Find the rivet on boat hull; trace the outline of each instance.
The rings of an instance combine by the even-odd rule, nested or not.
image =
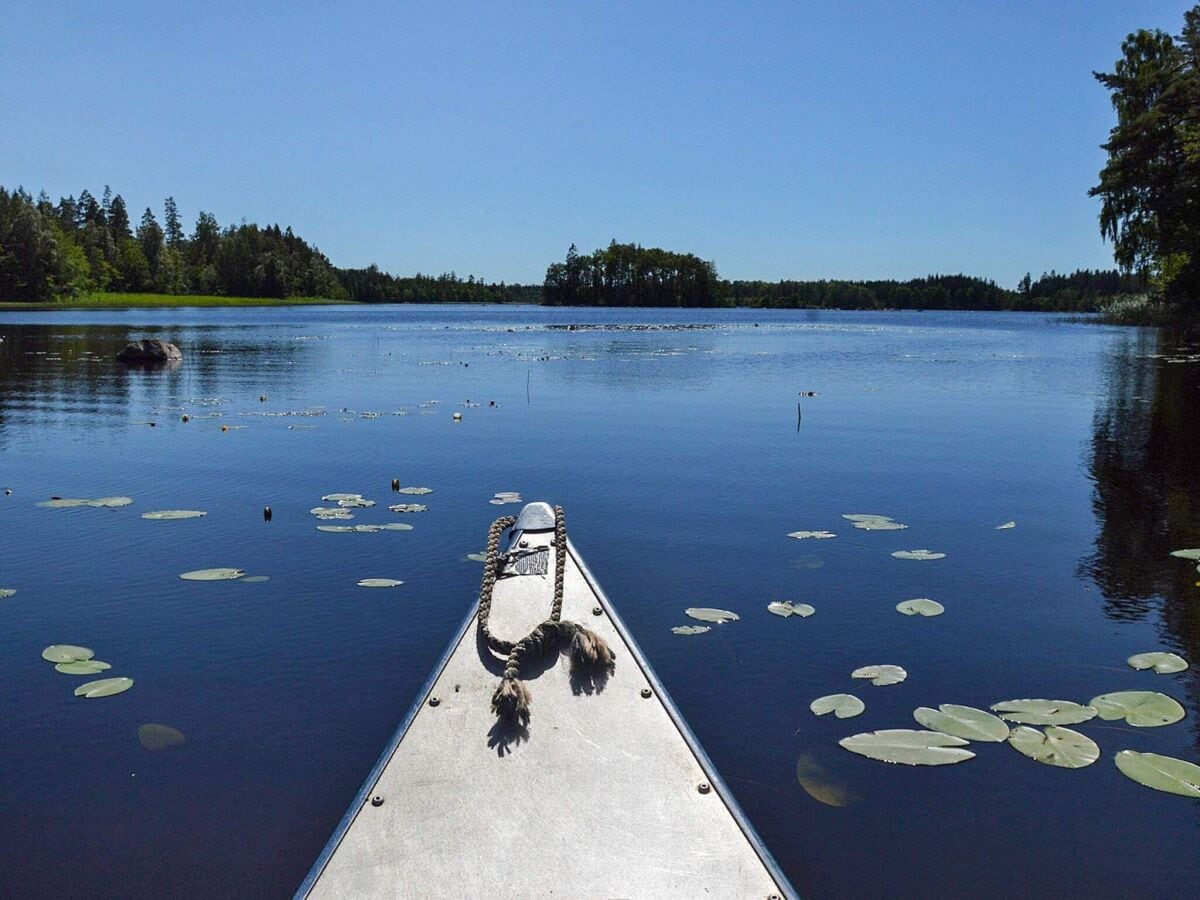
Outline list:
[[[705,782],[698,783],[697,790],[702,794],[707,794],[711,791],[711,787],[709,783]]]
[[[643,688],[640,692],[641,698],[647,699],[652,696],[652,692],[650,688]]]
[[[440,699],[436,696],[432,696],[429,700],[429,705],[434,708],[440,704]]]
[[[599,606],[595,606],[592,610],[592,614],[596,616],[600,616],[604,610]]]
[[[384,798],[380,795],[376,794],[371,797],[370,801],[372,806],[378,807],[384,804]]]

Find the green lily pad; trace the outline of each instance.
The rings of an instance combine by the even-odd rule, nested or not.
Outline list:
[[[140,725],[137,732],[138,740],[145,749],[152,751],[160,751],[170,747],[183,744],[185,740],[184,735],[175,728],[165,725],[153,723]]]
[[[1123,750],[1116,754],[1114,761],[1119,770],[1129,778],[1143,785],[1157,790],[1200,799],[1200,766],[1183,760],[1154,753]]]
[[[865,704],[854,695],[842,693],[819,697],[810,703],[810,710],[816,715],[821,716],[833,712],[836,718],[849,718],[861,714],[865,709]]]
[[[351,519],[355,516],[349,509],[341,506],[333,507],[314,507],[309,510],[310,514],[318,518],[325,519]]]
[[[917,598],[901,602],[895,607],[898,611],[907,616],[932,617],[942,615],[946,609],[942,604],[927,598]]]
[[[404,487],[399,490],[399,493],[410,495],[424,495],[434,492],[429,487]]]
[[[997,717],[977,708],[953,704],[941,704],[938,709],[919,707],[913,713],[914,719],[925,728],[969,740],[991,742],[1002,742],[1009,736],[1009,726]]]
[[[5,599],[13,596],[17,593],[16,589],[0,589],[0,599]]]
[[[331,533],[345,533],[352,532],[356,530],[354,526],[319,525],[316,530]]]
[[[1137,727],[1154,727],[1172,724],[1184,718],[1185,710],[1176,700],[1162,693],[1147,691],[1122,691],[1100,695],[1089,701],[1089,705],[1095,707],[1100,718],[1106,720],[1115,720],[1124,719],[1131,725]]]
[[[1200,548],[1194,548],[1190,549],[1186,549],[1173,551],[1169,554],[1174,557],[1192,560],[1200,561]]]
[[[906,550],[896,551],[891,554],[894,558],[910,560],[938,560],[946,557],[946,553],[932,551],[925,549],[916,549],[914,550]]]
[[[711,608],[689,608],[684,611],[686,615],[697,620],[719,624],[723,624],[730,621],[740,620],[740,616],[733,612],[727,610]]]
[[[183,573],[179,577],[184,580],[195,581],[210,581],[238,579],[246,575],[245,571],[237,568],[212,568],[210,569],[195,570]]]
[[[108,497],[100,498],[88,501],[87,505],[91,507],[104,508],[114,508],[126,506],[133,503],[133,498],[118,496],[116,497]]]
[[[843,514],[843,518],[851,521],[856,529],[872,531],[878,530],[883,531],[900,530],[907,529],[907,525],[894,521],[891,517],[871,514]]]
[[[901,666],[887,664],[883,665],[873,665],[858,668],[851,673],[851,678],[870,679],[873,685],[882,686],[902,683],[907,677],[907,672]]]
[[[797,780],[805,792],[814,799],[828,806],[839,808],[855,802],[858,798],[843,786],[832,780],[824,768],[813,755],[805,753],[798,757],[796,768]]]
[[[837,534],[827,531],[796,531],[788,534],[789,537],[796,539],[828,539],[835,538]]]
[[[785,617],[797,616],[803,618],[807,618],[815,613],[815,608],[808,604],[800,603],[794,603],[790,601],[773,601],[766,606],[768,611],[778,616]]]
[[[520,493],[516,492],[497,492],[488,502],[493,505],[503,505],[522,502],[522,497]]]
[[[342,499],[337,501],[338,507],[343,509],[356,508],[369,508],[376,505],[376,501],[365,499],[360,497],[349,499]]]
[[[414,526],[406,523],[387,523],[382,525],[377,526],[377,530],[406,531],[414,530]]]
[[[126,677],[120,677],[99,680],[85,683],[75,689],[74,695],[91,699],[112,696],[128,690],[133,686],[133,680]]]
[[[1064,768],[1081,768],[1093,764],[1101,755],[1100,748],[1092,739],[1072,729],[1049,725],[1043,731],[1021,724],[1013,729],[1008,739],[1009,744],[1023,754],[1041,763]]]
[[[993,704],[990,708],[999,714],[1001,718],[1011,722],[1034,725],[1056,725],[1075,724],[1087,721],[1095,717],[1098,711],[1093,707],[1082,705],[1071,701],[1040,699],[1017,699]]]
[[[704,633],[711,631],[711,626],[705,625],[684,625],[671,628],[672,632],[679,635],[694,635]]]
[[[402,585],[404,582],[400,580],[387,578],[365,578],[358,581],[357,585],[361,587],[374,588],[388,588]]]
[[[958,763],[972,758],[976,755],[971,751],[960,749],[969,742],[957,737],[939,732],[904,729],[890,729],[854,735],[840,740],[838,744],[849,751],[881,761],[909,765],[942,765]]]
[[[1176,654],[1169,652],[1157,651],[1137,654],[1128,658],[1127,662],[1132,668],[1140,670],[1153,668],[1155,672],[1162,674],[1171,674],[1186,670],[1189,666],[1188,662]]]
[[[93,659],[87,659],[68,662],[61,662],[55,665],[56,671],[66,674],[79,675],[90,675],[111,669],[111,664]]]
[[[264,583],[270,580],[270,576],[262,575],[246,575],[236,580],[240,584],[247,584]]]
[[[333,493],[322,496],[322,501],[331,502],[336,502],[356,500],[362,499],[363,495],[356,493],[344,493]]]
[[[86,499],[74,498],[58,498],[37,503],[38,507],[51,508],[69,508],[82,507],[90,505],[91,501]]]
[[[73,645],[52,645],[45,648],[41,654],[43,659],[53,663],[66,663],[89,660],[94,657],[94,651],[89,648]]]
[[[466,561],[471,561],[483,563],[487,563],[487,557],[486,553],[479,552],[467,554],[463,559]]]
[[[390,511],[401,513],[416,513],[423,512],[428,510],[428,506],[423,504],[415,503],[410,504],[395,504],[388,507]]]
[[[160,510],[142,513],[141,518],[149,520],[181,520],[197,518],[206,516],[206,512],[197,510]]]
[[[1009,521],[997,526],[996,526],[995,530],[1007,530],[1014,529],[1017,523],[1014,521]]]

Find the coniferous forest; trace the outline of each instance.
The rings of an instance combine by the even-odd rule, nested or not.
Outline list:
[[[98,200],[89,190],[51,202],[50,197],[0,187],[0,301],[41,303],[98,292],[273,298],[303,297],[378,303],[427,302],[517,302],[567,306],[1033,310],[1092,311],[1114,297],[1143,291],[1140,279],[1114,271],[1078,271],[1068,275],[1044,274],[1035,281],[1027,274],[1015,289],[1006,289],[988,280],[962,275],[935,275],[909,280],[731,281],[720,279],[715,263],[691,254],[614,241],[590,254],[580,254],[573,244],[562,261],[549,265],[543,284],[492,283],[455,274],[394,276],[377,268],[341,269],[289,227],[242,224],[221,226],[211,212],[200,212],[190,230],[185,229],[173,197],[166,198],[160,215],[148,207],[134,220],[122,196],[106,187]]]

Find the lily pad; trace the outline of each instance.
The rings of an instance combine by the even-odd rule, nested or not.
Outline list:
[[[1200,561],[1200,548],[1192,548],[1173,551],[1170,554],[1171,556],[1184,559]]]
[[[97,698],[112,696],[128,690],[133,686],[133,680],[126,677],[117,677],[88,682],[75,689],[74,695],[78,697]]]
[[[343,493],[333,493],[322,496],[321,500],[328,502],[336,502],[357,500],[361,500],[363,495],[356,493]]]
[[[1070,701],[1042,699],[1017,699],[993,704],[990,708],[999,714],[1001,718],[1011,722],[1034,725],[1056,725],[1075,724],[1087,721],[1095,717],[1098,711],[1093,707],[1083,705]]]
[[[487,557],[486,553],[479,552],[475,553],[471,553],[462,558],[467,561],[471,561],[483,563],[487,563]]]
[[[406,523],[387,523],[382,525],[376,526],[377,530],[405,531],[414,530],[414,526]]]
[[[170,747],[180,745],[185,742],[184,735],[175,728],[165,725],[153,723],[139,725],[138,732],[138,740],[145,749],[152,751],[160,751]]]
[[[1017,523],[1014,521],[1009,521],[997,526],[996,526],[995,530],[1007,530],[1014,529]]]
[[[239,584],[246,584],[263,583],[270,580],[270,576],[262,575],[248,575],[237,579]]]
[[[233,568],[212,568],[185,572],[180,575],[180,579],[192,581],[206,581],[229,580],[241,578],[246,574],[244,570]]]
[[[810,711],[819,716],[833,712],[836,718],[849,718],[861,714],[865,709],[865,704],[854,695],[842,693],[820,697],[810,703]]]
[[[946,609],[942,604],[927,598],[917,598],[901,602],[895,607],[898,611],[907,616],[932,617],[942,615]]]
[[[913,713],[914,719],[925,728],[969,740],[991,742],[1002,742],[1009,736],[1009,726],[997,717],[977,708],[953,704],[941,704],[938,709],[919,707]]]
[[[907,677],[907,672],[901,666],[887,664],[883,665],[873,665],[858,668],[851,673],[851,678],[870,679],[873,685],[882,686],[902,683]]]
[[[111,664],[93,659],[67,662],[61,662],[55,665],[56,671],[66,674],[79,675],[90,675],[111,669]]]
[[[9,589],[0,589],[0,599],[5,599],[13,596],[17,593],[16,589]]]
[[[146,512],[141,515],[141,518],[149,520],[180,520],[197,518],[206,516],[206,512],[197,510],[162,510]]]
[[[1190,664],[1175,653],[1159,651],[1137,654],[1128,658],[1127,662],[1132,668],[1140,670],[1153,668],[1155,672],[1162,674],[1171,674],[1186,670]]]
[[[399,490],[400,494],[415,495],[424,495],[434,492],[429,487],[404,487]]]
[[[1100,718],[1106,720],[1115,720],[1124,719],[1131,725],[1137,727],[1154,727],[1172,724],[1184,718],[1185,710],[1177,701],[1165,694],[1149,691],[1121,691],[1100,695],[1089,701],[1089,705],[1095,707]]]
[[[395,504],[388,507],[390,511],[401,513],[416,513],[423,512],[428,510],[428,506],[423,504],[414,503],[410,504]]]
[[[1200,766],[1183,760],[1154,753],[1123,750],[1116,754],[1114,761],[1119,770],[1128,777],[1143,785],[1157,790],[1200,799]]]
[[[835,538],[837,534],[827,531],[796,531],[788,534],[789,537],[796,539],[828,539]]]
[[[115,497],[108,497],[100,498],[88,501],[87,505],[91,507],[106,508],[114,508],[126,506],[133,503],[133,499],[128,497],[119,496]]]
[[[872,531],[876,530],[883,531],[900,530],[907,529],[907,525],[894,521],[891,517],[871,514],[844,514],[843,518],[851,521],[856,529]]]
[[[960,749],[969,743],[961,738],[939,732],[904,729],[890,729],[854,735],[840,740],[838,744],[849,751],[881,761],[909,765],[942,765],[958,763],[972,758],[976,755],[971,751]]]
[[[503,505],[522,502],[522,497],[520,493],[516,492],[497,492],[488,502],[493,505]]]
[[[807,618],[815,613],[815,608],[808,604],[800,603],[794,603],[790,601],[773,601],[766,606],[768,611],[778,616],[784,617],[799,616],[797,617]]]
[[[906,550],[896,551],[891,554],[894,558],[910,560],[938,560],[946,557],[946,553],[932,551],[925,549],[915,549],[913,550]]]
[[[740,616],[733,612],[727,610],[712,608],[689,608],[684,611],[687,616],[702,621],[718,624],[722,624],[731,621],[739,620]]]
[[[53,663],[66,663],[93,659],[94,651],[89,648],[73,645],[52,645],[45,648],[41,654],[43,659]]]
[[[327,519],[351,519],[354,517],[352,512],[347,508],[340,506],[334,507],[314,507],[309,510],[310,514],[318,518]]]
[[[831,780],[824,767],[810,754],[805,753],[798,757],[796,768],[797,780],[806,793],[814,799],[828,806],[840,808],[855,802],[858,798],[843,786]]]
[[[1064,768],[1081,768],[1093,764],[1101,755],[1100,748],[1091,738],[1071,729],[1050,725],[1043,730],[1021,725],[1013,729],[1008,739],[1009,744],[1023,754],[1041,763]]]
[[[365,499],[361,497],[338,500],[338,507],[343,509],[356,508],[369,508],[376,505],[376,501]]]
[[[370,588],[388,588],[402,585],[404,582],[400,580],[387,578],[365,578],[357,582],[358,586]]]
[[[355,531],[355,526],[320,525],[316,527],[318,531],[333,533],[345,533]]]
[[[39,502],[37,506],[48,508],[71,508],[88,506],[91,502],[91,500],[75,498],[56,498],[47,501]]]
[[[692,635],[704,633],[711,631],[711,626],[705,625],[684,625],[671,628],[672,632],[679,635]]]

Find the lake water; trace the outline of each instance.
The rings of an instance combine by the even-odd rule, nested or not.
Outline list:
[[[0,679],[5,697],[0,754],[0,896],[285,897],[299,884],[476,596],[481,568],[463,556],[482,549],[496,490],[564,504],[571,535],[781,866],[803,896],[1188,896],[1200,878],[1200,801],[1153,791],[1125,778],[1112,763],[1121,748],[1199,760],[1200,665],[1176,676],[1133,671],[1124,662],[1134,652],[1171,649],[1200,664],[1200,573],[1168,551],[1200,545],[1200,365],[1174,337],[1026,314],[608,310],[405,306],[0,314],[0,488],[0,587],[18,590],[0,603]],[[1188,710],[1182,723],[1148,730],[1097,720],[1076,727],[1100,743],[1103,758],[1081,771],[1040,765],[1002,744],[973,744],[977,758],[937,769],[888,765],[847,753],[836,740],[856,732],[913,727],[913,708],[1034,697],[1077,700],[1127,688],[1165,691]],[[84,644],[137,683],[127,694],[91,702],[71,696],[81,678],[57,673],[39,654],[50,643]],[[408,521],[413,532],[323,534],[308,511],[335,490],[378,500],[355,523]],[[165,335],[185,350],[175,371],[125,371],[112,358],[130,338]],[[742,619],[689,638],[671,633],[691,605],[733,609]],[[855,720],[812,716],[809,701],[837,691],[858,694],[868,709]],[[801,757],[841,791],[845,806],[818,803],[796,780]],[[909,679],[888,688],[850,679],[852,669],[877,662],[903,665]],[[150,753],[137,740],[142,723],[166,723],[185,734],[185,744]],[[51,497],[91,497],[132,496],[124,509],[46,509],[36,504]],[[182,571],[238,566],[268,582],[185,582]],[[861,532],[840,517],[860,512],[894,516],[907,531]],[[894,605],[918,596],[945,604],[941,618],[905,618]],[[812,603],[814,617],[782,620],[765,609],[776,598]],[[155,523],[139,513],[175,507],[208,511],[204,519]],[[937,562],[898,561],[890,552],[918,547],[947,553]],[[391,479],[434,489],[423,499],[392,495]],[[364,576],[404,579],[394,591],[357,588]],[[410,498],[429,511],[400,517],[386,506]],[[794,541],[788,532],[825,529],[836,539]]]

